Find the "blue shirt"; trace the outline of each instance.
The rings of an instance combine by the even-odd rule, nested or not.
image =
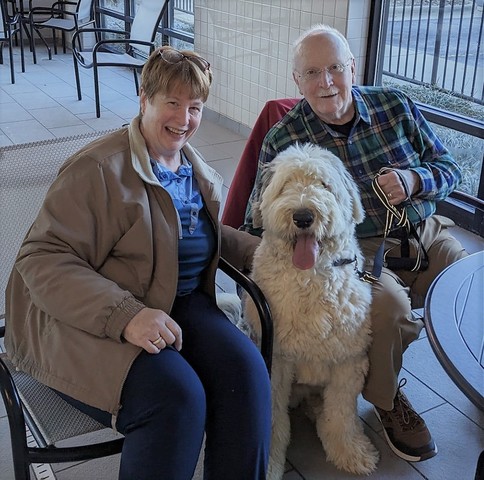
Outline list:
[[[151,160],[153,171],[162,186],[170,195],[178,214],[180,235],[178,245],[178,253],[179,271],[177,295],[185,295],[196,289],[200,283],[200,275],[208,265],[214,253],[215,247],[215,235],[211,222],[205,209],[196,179],[193,175],[192,166],[182,153],[183,162],[176,173]]]
[[[365,221],[356,227],[359,238],[382,235],[385,230],[386,209],[370,187],[375,176],[382,167],[396,169],[411,170],[419,176],[421,190],[412,196],[412,205],[406,204],[408,217],[414,224],[432,215],[436,208],[436,202],[444,199],[460,184],[461,172],[457,164],[410,98],[396,89],[380,87],[365,87],[353,86],[352,92],[356,116],[348,135],[336,131],[319,119],[306,100],[302,100],[269,130],[263,142],[255,184],[247,207],[244,230],[259,235],[261,231],[253,228],[251,210],[252,204],[259,199],[262,166],[273,160],[276,155],[297,141],[301,143],[310,142],[326,148],[341,159],[358,185],[366,215]]]

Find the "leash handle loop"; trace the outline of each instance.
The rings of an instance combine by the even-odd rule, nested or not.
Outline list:
[[[379,278],[383,267],[391,260],[395,261],[400,260],[400,269],[405,263],[405,267],[411,271],[416,271],[428,268],[428,255],[413,224],[408,218],[407,212],[406,208],[398,208],[390,203],[387,197],[378,183],[377,178],[389,169],[383,168],[377,173],[372,182],[372,187],[377,197],[382,203],[386,209],[386,217],[383,238],[382,242],[376,253],[371,277]],[[401,258],[399,259],[388,257],[388,254],[392,249],[385,250],[385,240],[394,228],[404,228],[407,233],[406,237],[401,239]],[[413,265],[408,265],[409,255],[410,251],[408,238],[411,233],[418,242],[417,257],[414,261]],[[403,183],[407,197],[410,201],[407,185],[404,181]]]

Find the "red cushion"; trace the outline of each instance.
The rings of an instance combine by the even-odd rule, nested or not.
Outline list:
[[[237,228],[243,224],[248,200],[253,188],[257,171],[259,154],[263,140],[268,130],[284,116],[289,110],[293,108],[300,99],[296,98],[268,100],[258,117],[254,125],[239,162],[232,182],[229,190],[222,217],[222,223]]]

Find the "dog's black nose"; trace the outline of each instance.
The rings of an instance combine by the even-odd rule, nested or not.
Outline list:
[[[299,228],[304,229],[309,228],[312,224],[314,220],[314,216],[312,212],[308,209],[301,209],[294,212],[293,217],[293,221],[295,225]]]

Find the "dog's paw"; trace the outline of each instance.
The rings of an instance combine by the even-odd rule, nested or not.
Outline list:
[[[361,435],[349,442],[344,450],[344,451],[328,453],[328,459],[333,462],[337,468],[353,474],[362,475],[369,475],[376,469],[379,459],[379,453],[366,435]]]

